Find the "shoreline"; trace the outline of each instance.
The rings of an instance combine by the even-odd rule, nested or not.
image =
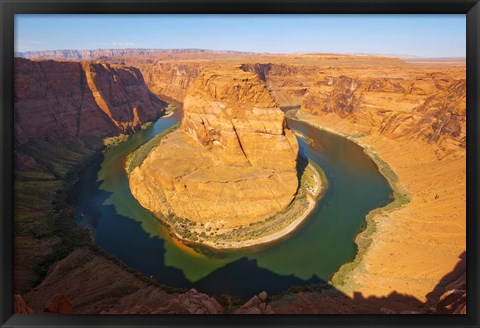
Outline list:
[[[175,111],[170,111],[172,112],[166,113],[165,114],[160,117],[162,118],[167,118],[172,116],[173,114],[174,116]]]
[[[214,241],[206,239],[201,236],[208,230],[194,231],[194,239],[187,237],[181,233],[175,228],[177,220],[196,222],[194,221],[174,216],[168,217],[159,217],[152,213],[158,220],[165,224],[167,229],[171,236],[179,242],[189,245],[208,248],[213,250],[224,251],[232,251],[264,245],[272,243],[288,236],[301,227],[316,206],[318,201],[325,192],[328,186],[328,181],[321,167],[305,158],[299,157],[308,162],[300,179],[299,188],[295,196],[290,204],[287,208],[271,217],[255,223],[259,225],[267,225],[268,228],[269,221],[275,220],[278,216],[287,215],[289,211],[298,211],[298,207],[303,205],[301,203],[305,198],[307,205],[306,209],[299,213],[295,213],[291,216],[298,216],[293,221],[289,218],[281,219],[277,222],[282,228],[265,235],[254,238],[238,241],[228,241],[228,239],[221,239]],[[131,153],[127,155],[124,167],[128,180],[135,167],[140,166],[152,148],[159,144],[162,138],[175,131],[179,127],[179,122],[173,126],[160,133]],[[302,182],[308,171],[313,175],[314,183],[313,189]],[[220,230],[219,235],[231,233],[235,228],[232,228],[224,231]],[[250,226],[236,227],[238,229],[246,231]],[[259,230],[253,230],[253,234]],[[285,222],[290,222],[285,226]],[[259,229],[266,228],[261,226]],[[193,232],[190,228],[189,232]]]
[[[328,180],[320,167],[309,162],[306,168],[312,172],[315,184],[313,188],[309,188],[305,186],[300,185],[296,196],[288,208],[283,212],[277,213],[274,217],[280,215],[288,215],[288,211],[295,210],[294,205],[299,206],[302,199],[297,197],[300,192],[306,193],[304,196],[308,205],[306,209],[302,211],[293,221],[287,219],[288,224],[281,229],[260,237],[239,241],[233,241],[221,240],[217,241],[205,240],[198,241],[183,237],[166,218],[154,216],[165,225],[172,238],[188,246],[197,246],[219,251],[234,251],[257,246],[263,246],[280,240],[287,237],[301,227],[307,220],[309,216],[316,206],[328,187]],[[272,218],[268,218],[256,224],[263,224]],[[300,190],[301,187],[305,190]]]
[[[376,229],[376,223],[373,219],[374,216],[383,212],[391,212],[409,202],[410,193],[397,184],[398,178],[396,174],[386,161],[381,159],[379,154],[370,146],[361,142],[353,137],[332,129],[316,124],[304,117],[299,117],[297,113],[301,110],[297,110],[293,115],[289,115],[288,118],[302,122],[316,128],[345,138],[353,142],[357,145],[362,148],[366,155],[370,157],[377,166],[379,171],[389,184],[393,193],[393,200],[385,206],[373,209],[365,216],[365,222],[364,226],[354,239],[354,241],[358,248],[355,256],[351,261],[344,263],[332,277],[331,281],[333,286],[337,288],[345,284],[346,276],[359,266],[362,259],[369,246],[367,240]],[[301,115],[306,115],[302,111]]]
[[[227,242],[220,246],[216,243],[212,242],[194,242],[183,239],[172,229],[168,228],[180,242],[203,247],[207,247],[210,249],[222,251],[234,251],[257,246],[263,246],[280,240],[287,237],[293,233],[303,225],[307,221],[308,217],[315,208],[318,202],[325,192],[328,186],[328,182],[326,178],[322,178],[322,174],[310,163],[308,165],[314,173],[315,185],[315,190],[306,190],[306,198],[308,202],[308,206],[305,211],[301,213],[301,215],[282,229],[262,237],[238,242]]]
[[[460,261],[465,251],[466,215],[465,209],[466,193],[466,148],[457,147],[446,157],[438,152],[438,146],[421,140],[413,141],[391,139],[377,132],[363,134],[366,128],[332,114],[327,114],[321,117],[299,111],[294,119],[326,131],[345,137],[363,148],[365,153],[376,163],[380,172],[387,180],[393,191],[393,201],[383,207],[372,210],[365,217],[365,226],[353,240],[357,246],[357,252],[351,261],[342,265],[329,282],[346,294],[352,296],[357,292],[367,297],[387,297],[393,293],[409,294],[423,301],[428,301],[427,296]]]

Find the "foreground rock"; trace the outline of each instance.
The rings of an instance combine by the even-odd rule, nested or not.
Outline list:
[[[45,304],[44,312],[47,313],[68,314],[72,314],[73,312],[72,305],[69,299],[63,294],[57,294],[54,296]]]
[[[26,303],[24,299],[21,295],[18,294],[14,296],[14,312],[17,314],[31,314],[35,312],[26,304]]]
[[[223,308],[213,297],[209,297],[207,294],[199,293],[196,289],[191,289],[188,293],[182,294],[175,298],[167,305],[165,309],[160,310],[161,313],[190,314],[223,314]]]
[[[233,314],[275,314],[271,307],[267,302],[268,298],[268,294],[264,291],[262,292],[255,296],[254,296],[237,310]]]
[[[44,280],[38,285],[24,295],[24,299],[30,308],[37,314],[45,311],[55,313],[98,313],[113,310],[120,312],[131,311],[134,306],[142,306],[151,308],[165,306],[176,294],[170,294],[156,285],[147,278],[141,279],[135,272],[127,270],[113,261],[94,254],[86,248],[82,248],[75,251],[65,258],[52,266]]]
[[[296,138],[286,125],[284,114],[276,105],[262,81],[254,74],[235,68],[216,67],[201,74],[192,85],[184,102],[184,116],[181,129],[166,136],[148,156],[141,165],[133,170],[130,176],[130,187],[135,198],[146,208],[162,217],[173,215],[191,220],[212,231],[246,225],[263,220],[286,208],[292,202],[298,187],[297,167],[298,145]]]

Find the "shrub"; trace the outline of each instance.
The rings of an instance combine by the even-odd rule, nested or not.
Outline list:
[[[132,172],[135,168],[141,165],[145,159],[156,146],[158,146],[162,138],[169,133],[172,132],[178,128],[180,124],[177,124],[163,131],[154,137],[138,148],[133,152],[127,156],[126,164],[125,168],[128,174]]]

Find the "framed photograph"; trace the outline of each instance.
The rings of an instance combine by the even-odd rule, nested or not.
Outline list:
[[[140,326],[443,326],[478,327],[478,235],[479,21],[480,7],[477,0],[455,1],[285,1],[231,2],[211,1],[42,1],[1,1],[2,80],[1,143],[1,327]]]

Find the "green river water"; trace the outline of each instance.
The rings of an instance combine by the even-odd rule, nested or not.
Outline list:
[[[329,280],[341,265],[353,259],[356,253],[354,239],[364,224],[366,214],[371,210],[385,205],[392,201],[392,192],[386,179],[380,174],[376,165],[356,144],[342,137],[315,128],[300,122],[289,120],[288,126],[312,141],[308,143],[298,137],[301,151],[304,155],[322,167],[329,182],[329,187],[306,222],[294,233],[287,238],[267,246],[232,252],[213,251],[200,253],[171,238],[162,223],[141,207],[131,194],[124,166],[126,156],[155,135],[177,123],[181,118],[181,112],[177,111],[173,116],[160,119],[149,127],[134,134],[125,142],[106,151],[104,155],[84,169],[70,194],[70,200],[74,203],[78,221],[92,230],[95,242],[107,252],[115,256],[129,266],[169,286],[176,287],[194,288],[212,294],[226,294],[248,297],[263,290],[272,293],[284,290],[291,286],[318,283]]]

